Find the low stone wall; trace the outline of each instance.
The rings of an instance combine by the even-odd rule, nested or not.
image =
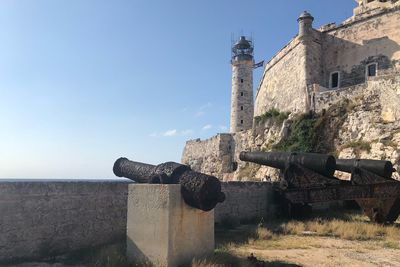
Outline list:
[[[218,204],[215,209],[215,222],[219,223],[226,219],[227,220],[232,220],[245,222],[250,220],[263,218],[265,220],[269,219],[274,216],[274,209],[272,199],[273,192],[271,183],[259,182],[224,182],[222,185],[222,190],[226,195],[226,200],[222,204]]]
[[[125,241],[126,233],[128,181],[76,181],[72,180],[64,181],[39,181],[31,180],[23,181],[13,180],[0,182],[0,265],[10,262],[40,259],[52,255],[58,255],[120,241]],[[268,183],[244,182],[228,182],[222,184],[222,190],[226,195],[226,201],[215,208],[215,221],[220,223],[223,218],[228,218],[237,221],[248,221],[255,218],[270,218],[273,213],[271,202],[272,192],[272,186]]]
[[[127,182],[97,181],[15,181],[0,181],[0,264],[9,261],[40,258],[54,254],[59,254],[110,243],[126,237]]]

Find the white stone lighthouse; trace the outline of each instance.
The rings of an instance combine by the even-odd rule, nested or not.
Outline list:
[[[232,57],[231,61],[232,67],[232,92],[231,103],[230,132],[234,133],[249,129],[251,129],[253,124],[254,107],[253,100],[253,67],[254,63],[253,54],[254,49],[251,41],[246,39],[243,35],[232,47]]]

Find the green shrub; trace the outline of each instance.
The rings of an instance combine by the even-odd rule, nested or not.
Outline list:
[[[318,129],[322,122],[321,116],[309,114],[304,114],[295,119],[292,124],[290,128],[289,136],[281,141],[273,147],[274,150],[287,151],[310,152],[318,152],[322,143],[318,143]]]
[[[282,124],[288,117],[290,113],[291,112],[281,112],[274,108],[272,108],[270,109],[260,116],[256,116],[254,119],[256,124],[260,123],[258,122],[263,122],[267,119],[271,119],[275,122],[279,124]]]

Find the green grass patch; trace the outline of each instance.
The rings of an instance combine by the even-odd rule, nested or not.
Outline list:
[[[267,119],[271,119],[278,124],[282,124],[288,117],[290,113],[291,112],[281,112],[278,110],[274,108],[272,108],[270,109],[260,116],[258,116],[254,117],[255,123],[258,124],[258,123],[266,121]]]
[[[353,141],[346,144],[341,147],[341,150],[348,148],[352,148],[357,156],[362,151],[370,152],[371,148],[371,144],[368,142],[363,141],[359,140],[360,141]]]

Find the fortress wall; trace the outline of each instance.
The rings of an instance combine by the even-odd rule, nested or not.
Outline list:
[[[223,174],[231,171],[233,167],[232,164],[232,157],[234,153],[234,143],[231,134],[219,134],[209,139],[205,140],[198,139],[187,141],[183,152],[181,161],[182,163],[190,166],[193,170],[215,176],[222,179]]]
[[[316,112],[320,112],[324,109],[326,110],[331,106],[343,100],[347,99],[355,103],[363,100],[367,102],[375,102],[379,107],[379,109],[375,110],[378,114],[376,118],[380,120],[370,123],[381,123],[396,122],[400,121],[400,76],[395,74],[396,75],[389,75],[381,77],[372,78],[366,83],[337,90],[323,92],[315,94],[315,102]]]
[[[303,45],[298,38],[294,39],[268,63],[265,68],[263,77],[261,81],[255,102],[255,116],[260,116],[270,109],[275,108],[281,111],[305,112],[307,106],[306,95],[305,55],[306,56],[304,44]]]
[[[0,262],[17,258],[24,259],[42,258],[47,255],[64,253],[121,240],[125,237],[126,230],[127,187],[128,183],[123,181],[117,182],[62,181],[58,182],[54,181],[48,182],[31,180],[18,182],[13,181],[0,183]]]
[[[400,21],[400,8],[396,8],[389,11],[384,11],[381,14],[362,19],[357,19],[346,23],[333,29],[323,32],[322,45],[324,74],[322,86],[329,87],[330,72],[340,71],[340,86],[343,87],[355,85],[365,82],[365,69],[367,64],[374,62],[378,62],[378,75],[387,73],[393,71],[393,68],[400,70],[400,33],[399,29]]]
[[[127,195],[129,182],[121,181],[114,182],[108,181],[17,181],[0,181],[0,265],[8,262],[25,261],[44,258],[50,255],[58,255],[115,242],[124,241],[126,237]],[[227,195],[226,201],[222,204],[218,204],[215,213],[216,222],[220,222],[222,218],[231,218],[244,221],[262,217],[266,218],[272,216],[271,202],[272,192],[271,184],[265,183],[236,183],[222,183],[222,189]]]
[[[272,217],[274,213],[272,202],[273,193],[272,188],[272,184],[263,182],[224,182],[222,185],[222,190],[226,195],[226,200],[223,204],[218,204],[215,210],[215,221],[219,223],[225,220],[246,221],[262,218],[266,220]]]

